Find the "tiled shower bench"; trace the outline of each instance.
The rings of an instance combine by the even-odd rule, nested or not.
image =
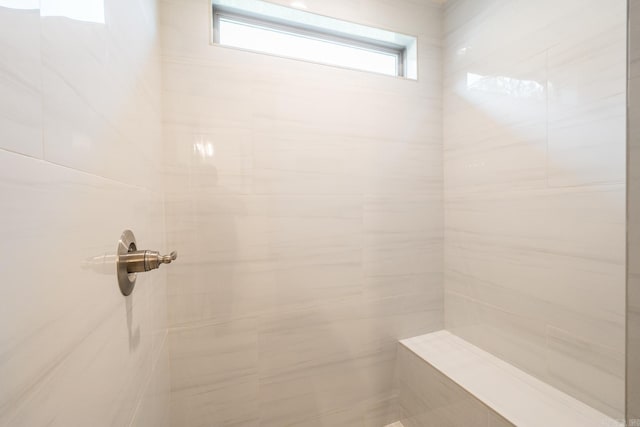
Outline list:
[[[400,341],[398,355],[400,422],[395,424],[407,427],[502,427],[508,426],[531,427],[601,427],[623,426],[623,422],[617,421],[456,336],[445,330]]]

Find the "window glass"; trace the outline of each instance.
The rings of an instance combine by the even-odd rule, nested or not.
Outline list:
[[[317,38],[239,22],[229,18],[221,17],[219,21],[219,43],[222,45],[257,51],[282,56],[289,57],[335,65],[391,75],[398,75],[398,54],[383,52]]]

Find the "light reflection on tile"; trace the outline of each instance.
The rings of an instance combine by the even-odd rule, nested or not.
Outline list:
[[[134,294],[126,299],[120,294],[114,274],[113,256],[118,238],[125,228],[134,229],[139,243],[150,249],[166,250],[164,234],[164,203],[158,165],[148,166],[149,158],[140,152],[159,153],[161,148],[160,81],[156,11],[153,2],[86,1],[2,0],[0,4],[0,187],[3,203],[0,234],[13,244],[0,247],[4,261],[0,269],[9,286],[0,286],[4,307],[0,312],[3,325],[12,325],[0,334],[0,425],[121,425],[156,426],[169,406],[167,355],[166,270],[139,276]],[[41,254],[34,268],[33,252]],[[97,6],[96,15],[85,8]]]
[[[445,298],[446,327],[475,344],[618,419],[623,413],[625,230],[625,2],[576,1],[507,2],[500,0],[450,2],[445,8],[444,72]]]
[[[42,98],[41,53],[39,1],[0,3],[0,39],[4,41],[0,45],[0,148],[42,159],[43,154],[42,131]]]
[[[429,3],[372,1],[361,5],[351,1],[307,2],[309,10],[378,26],[397,25],[397,30],[421,36],[421,80],[413,82],[212,46],[208,44],[208,11],[200,1],[161,1],[161,21],[163,26],[167,225],[169,246],[184,246],[183,263],[169,272],[169,311],[173,334],[207,333],[220,339],[242,339],[233,326],[251,320],[258,326],[258,355],[254,366],[247,360],[246,373],[224,378],[224,368],[235,362],[223,355],[215,362],[216,348],[202,348],[195,340],[184,343],[184,356],[172,355],[174,398],[172,418],[179,426],[203,425],[208,418],[225,425],[358,426],[380,427],[397,420],[397,402],[393,382],[396,339],[442,327],[442,171],[440,7]],[[222,373],[204,377],[200,394],[183,392],[175,387],[190,378],[189,361],[206,359],[208,353]],[[232,331],[220,337],[214,331]]]

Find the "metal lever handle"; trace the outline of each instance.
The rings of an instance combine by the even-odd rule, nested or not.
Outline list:
[[[125,230],[122,234],[118,244],[117,254],[116,258],[117,274],[120,290],[126,296],[131,294],[135,285],[136,279],[136,273],[140,273],[150,271],[159,268],[161,264],[169,264],[177,259],[177,252],[173,251],[168,255],[160,255],[158,251],[141,250],[137,250],[136,238],[130,230]]]
[[[161,263],[168,264],[177,259],[177,251],[172,251],[169,255],[165,255],[161,257]]]
[[[120,256],[119,262],[125,265],[128,273],[137,273],[150,271],[159,268],[161,264],[170,264],[173,260],[177,259],[177,252],[173,251],[170,255],[160,255],[160,253],[156,251],[143,250],[141,251],[132,251]]]

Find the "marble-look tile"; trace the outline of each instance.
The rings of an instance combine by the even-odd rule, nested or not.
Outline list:
[[[625,95],[625,1],[605,5],[597,1],[545,1],[529,4],[495,0],[459,0],[445,4],[444,25],[444,150],[445,250],[444,259],[446,327],[475,344],[616,418],[621,417],[624,332],[625,205],[624,201]],[[567,333],[559,342],[550,330]],[[592,379],[607,386],[597,387],[588,382]]]
[[[408,245],[412,243],[423,244],[432,242],[437,244],[443,237],[443,213],[441,207],[442,200],[438,197],[430,197],[402,196],[396,195],[394,196],[367,196],[364,200],[363,224],[365,236],[365,245],[372,246],[390,244],[399,244]],[[430,221],[425,221],[426,217]]]
[[[341,359],[353,354],[373,353],[381,347],[394,347],[394,341],[401,337],[411,336],[414,331],[424,328],[424,324],[433,324],[441,314],[438,295],[433,296],[426,293],[371,300],[364,300],[360,298],[352,298],[313,308],[292,312],[275,313],[262,318],[260,333],[261,352],[260,365],[266,373],[273,375],[282,372],[297,372],[301,375],[307,375],[303,368],[330,362],[333,358]]]
[[[10,418],[8,425],[81,425],[97,423],[104,425],[119,425],[128,424],[133,417],[138,398],[142,394],[144,384],[150,373],[152,362],[149,344],[137,335],[145,326],[134,319],[131,323],[132,334],[128,329],[128,317],[149,309],[145,302],[137,304],[133,312],[126,312],[124,301],[120,310],[115,310],[104,318],[84,339],[81,344],[69,351],[62,360],[56,360],[57,365],[44,372],[38,384],[22,396],[20,401],[15,403],[17,409],[15,415]],[[94,384],[102,384],[99,388]]]
[[[0,366],[7,385],[0,392],[0,424],[35,425],[54,419],[62,425],[91,423],[91,416],[118,423],[129,423],[141,389],[149,373],[152,358],[161,350],[159,342],[166,329],[166,315],[157,304],[164,282],[162,271],[139,277],[134,294],[124,299],[117,288],[112,258],[119,235],[127,227],[135,228],[140,243],[161,248],[162,224],[153,213],[163,199],[140,189],[4,151],[0,151],[1,189],[7,207],[2,213],[4,228],[1,235],[15,243],[3,251],[3,270],[14,286],[2,288],[2,298],[8,305],[2,312],[3,323],[14,325],[0,336],[0,352],[3,356]],[[65,254],[60,257],[45,257],[39,261],[39,268],[33,269],[33,248],[46,248],[47,252]],[[84,402],[82,411],[72,410],[79,398]],[[122,213],[121,205],[136,207]],[[104,384],[100,391],[91,385]],[[75,215],[67,215],[70,208]]]
[[[580,11],[572,23],[565,28],[563,36],[548,52],[549,108],[549,185],[554,186],[572,186],[599,183],[623,183],[625,179],[625,167],[619,167],[625,163],[626,137],[625,114],[626,70],[623,66],[626,56],[626,1],[615,1],[605,11],[597,8],[586,8]],[[600,31],[584,34],[581,28],[592,23],[598,23]]]
[[[487,408],[466,391],[405,347],[400,344],[397,357],[399,398],[402,425],[406,427],[460,427],[468,425],[487,426]]]
[[[623,315],[618,310],[624,303],[624,289],[601,286],[610,279],[622,280],[624,260],[624,190],[617,187],[603,187],[570,192],[558,191],[513,194],[505,193],[491,197],[486,196],[451,198],[447,205],[448,218],[447,267],[448,289],[529,316],[538,317],[541,323],[550,322],[565,329],[575,330],[578,335],[587,335],[612,347],[619,346],[623,339]],[[574,296],[578,293],[583,295],[578,301]],[[589,207],[596,201],[595,207]]]
[[[133,427],[170,427],[171,420],[170,415],[171,393],[170,385],[169,340],[165,339],[157,359],[153,361],[154,365],[152,372],[137,408],[133,419],[130,425]],[[165,338],[167,338],[166,329],[165,331]]]
[[[625,87],[621,84],[617,93],[608,95],[600,100],[588,103],[577,100],[577,105],[572,108],[560,108],[550,116],[548,141],[549,145],[548,162],[549,185],[556,187],[569,187],[593,184],[619,184],[624,182],[625,178],[626,147],[624,143],[626,139],[626,127],[625,120],[626,114]]]
[[[161,113],[158,94],[159,86],[159,46],[155,31],[154,10],[146,10],[149,4],[124,2],[116,0],[91,4],[103,10],[80,11],[73,7],[54,7],[55,0],[41,0],[43,8],[55,10],[55,14],[44,14],[41,20],[42,34],[42,65],[45,160],[130,184],[160,190],[149,177],[159,177],[161,134],[158,125]],[[102,19],[88,17],[94,14]]]
[[[324,426],[329,418],[338,425],[349,425],[345,417],[374,425],[376,419],[392,420],[392,405],[388,402],[378,409],[378,414],[371,417],[371,399],[385,403],[394,396],[395,337],[411,335],[414,331],[436,323],[441,316],[438,296],[433,299],[428,295],[408,295],[403,297],[391,298],[370,301],[354,298],[309,310],[265,316],[261,321],[260,338],[260,384],[262,408],[261,421],[267,425],[278,425],[285,422],[300,425],[322,421]],[[344,413],[346,407],[352,408]]]
[[[523,316],[514,310],[494,306],[451,292],[445,292],[445,322],[447,329],[459,336],[487,350],[504,360],[541,378],[548,378],[546,360],[546,339],[544,325],[529,317]]]
[[[617,374],[611,377],[612,385],[619,383],[623,361],[614,355],[622,353],[624,338],[624,315],[618,311],[624,304],[624,289],[612,288],[601,285],[623,274],[624,252],[614,240],[609,247],[604,243],[607,236],[622,236],[624,232],[624,218],[614,222],[615,208],[621,201],[621,190],[610,187],[604,190],[565,194],[548,194],[543,197],[528,195],[525,210],[520,210],[514,196],[484,202],[485,197],[460,199],[447,205],[449,215],[446,251],[446,284],[452,298],[446,297],[447,327],[474,343],[487,349],[548,382],[573,393],[600,408],[621,408],[615,403],[621,390],[607,392],[600,386],[595,397],[591,391],[595,388],[584,385],[582,393],[569,383],[558,380],[563,374],[552,367],[545,356],[549,342],[546,338],[546,325],[553,325],[587,341],[587,351],[603,346],[612,350],[611,367]],[[603,210],[584,208],[597,196],[604,201],[598,204]],[[476,216],[485,204],[492,213],[485,216]],[[583,377],[598,377],[598,369],[592,366],[593,372]],[[518,229],[522,220],[528,224],[527,231]],[[454,295],[463,300],[465,304],[454,304]],[[555,241],[553,253],[544,248]],[[475,306],[476,310],[464,308],[468,304]],[[501,200],[511,200],[505,208]],[[570,224],[559,229],[555,224]],[[585,358],[578,353],[574,356],[580,360]],[[513,333],[505,333],[517,325]],[[551,217],[545,219],[547,209]]]
[[[42,128],[42,93],[40,31],[40,0],[32,0],[0,5],[0,39],[3,41],[0,46],[0,148],[39,158],[43,157]]]
[[[385,28],[394,28],[398,31],[413,34],[419,31],[420,35],[431,36],[435,39],[439,39],[441,22],[440,17],[440,0],[431,0],[415,2],[411,2],[411,7],[399,8],[383,0],[372,0],[358,1],[350,0],[334,3],[321,0],[310,0],[304,4],[316,13],[332,16],[337,16],[344,20],[355,21],[367,25],[380,26],[382,21],[386,23]],[[285,0],[273,0],[273,2],[285,6],[291,6],[290,2]]]
[[[366,277],[362,286],[362,293],[364,297],[377,298],[391,297],[412,294],[418,294],[424,292],[431,292],[438,295],[442,298],[443,290],[441,287],[434,286],[434,284],[439,283],[443,280],[443,272],[434,272],[432,273],[404,274],[396,274]]]
[[[430,275],[437,278],[437,274],[431,274],[440,270],[440,266],[436,263],[442,259],[442,251],[437,244],[431,244],[427,243],[410,246],[405,246],[397,244],[392,244],[376,247],[368,247],[363,250],[363,266],[364,276],[368,278],[375,278],[397,276],[418,275]]]
[[[463,270],[460,265],[452,265],[447,273],[448,290],[461,296],[466,296],[476,300],[527,318],[543,327],[548,324],[571,331],[575,335],[584,337],[591,342],[618,349],[624,340],[624,333],[620,327],[624,320],[623,316],[618,315],[614,316],[598,309],[595,298],[590,304],[586,297],[584,307],[574,303],[569,294],[565,296],[559,295],[559,302],[549,301],[545,298],[546,287],[533,291],[531,285],[539,282],[536,278],[513,284],[500,278],[485,279],[481,277],[489,274],[471,274]],[[540,258],[536,264],[526,268],[526,272],[535,276],[536,269],[547,268],[555,272],[559,265],[569,264],[572,260],[562,263],[563,259],[548,258]],[[496,265],[485,256],[469,258],[473,264],[486,262],[485,272],[495,269]],[[551,288],[559,286],[559,279],[550,274],[536,276],[542,280],[548,280]],[[469,253],[461,250],[451,250],[451,255]],[[515,262],[520,262],[525,255],[515,258]],[[466,250],[477,250],[477,245]],[[579,287],[578,289],[570,292],[581,292]]]
[[[172,366],[174,402],[172,406],[174,422],[191,425],[218,415],[216,408],[223,403],[229,410],[227,423],[251,423],[244,415],[253,416],[254,407],[248,408],[239,399],[255,400],[247,396],[253,389],[253,370],[258,368],[260,415],[262,425],[281,425],[285,420],[292,425],[347,425],[354,420],[375,425],[375,420],[391,421],[393,383],[396,339],[411,336],[428,324],[435,324],[441,316],[438,296],[409,295],[405,297],[366,301],[354,298],[320,307],[291,313],[279,312],[256,319],[254,323],[258,326],[258,355],[253,350],[253,329],[242,319],[228,324],[173,329],[172,335]],[[381,403],[374,404],[370,400],[373,393]],[[374,416],[369,415],[375,407],[380,412]],[[350,410],[342,407],[348,402]]]
[[[366,402],[363,406],[363,423],[364,427],[377,427],[389,424],[391,420],[398,420],[400,416],[398,400],[398,392],[397,387],[393,389],[392,398],[373,399],[373,402]],[[396,386],[397,384],[397,369],[396,371]],[[403,427],[401,426],[392,426],[395,427]]]
[[[217,325],[206,325],[189,328],[178,328],[171,330],[170,335],[172,401],[171,406],[171,425],[258,425],[259,404],[258,399],[258,360],[257,319],[250,318]]]
[[[393,140],[378,140],[374,141],[367,141],[367,150],[364,164],[365,188],[365,196],[373,198],[387,196],[391,204],[395,200],[399,202],[403,199],[407,201],[431,199],[430,207],[434,208],[434,218],[438,217],[437,207],[442,196],[442,146],[428,141],[424,144],[400,144]],[[423,120],[419,118],[415,120]]]
[[[295,421],[288,422],[287,425],[298,427],[350,427],[354,426],[373,427],[380,427],[387,424],[389,420],[398,418],[397,411],[397,403],[395,397],[389,397],[381,396],[372,400],[351,404],[349,407],[323,413],[317,416],[310,413],[308,418],[301,414]]]
[[[493,191],[509,191],[536,188],[546,183],[547,126],[544,122],[547,106],[546,76],[545,72],[547,59],[544,53],[525,56],[521,51],[514,47],[504,52],[497,53],[462,72],[452,72],[446,75],[444,129],[446,143],[444,147],[446,188],[447,194],[462,194]],[[464,126],[459,125],[460,117],[464,118]]]
[[[348,357],[341,360],[328,361],[303,372],[275,375],[263,374],[260,379],[261,425],[266,426],[293,425],[299,426],[310,425],[330,425],[339,426],[364,425],[365,416],[373,408],[365,400],[374,398],[380,401],[390,401],[393,397],[393,371],[395,352],[391,350],[369,354],[362,354],[357,357]],[[383,415],[384,420],[390,407],[385,405]]]
[[[474,141],[473,146],[446,146],[444,155],[446,164],[445,178],[448,194],[459,194],[475,192],[526,190],[539,187],[546,183],[546,126],[542,124],[527,124],[501,129],[494,123],[484,138],[469,135],[460,137],[460,141],[468,138]]]
[[[282,135],[277,131],[254,131],[254,168],[252,190],[256,194],[316,195],[320,196],[335,195],[352,195],[356,197],[364,193],[364,180],[362,173],[365,149],[361,141],[351,141],[347,138],[341,138],[334,135],[315,135],[311,137],[304,136],[304,132],[297,132],[291,135]],[[309,133],[316,132],[309,128]]]
[[[354,136],[366,141],[375,141],[379,140],[418,145],[434,144],[439,146],[441,130],[437,127],[442,113],[431,98],[407,91],[408,81],[393,81],[384,88],[375,90],[367,89],[367,85],[357,84],[350,75],[344,75],[344,70],[330,70],[325,74],[335,74],[336,83],[345,88],[339,91],[327,91],[321,83],[322,74],[317,70],[308,70],[317,78],[316,82],[300,81],[294,77],[304,70],[297,71],[293,69],[288,71],[291,83],[285,86],[273,85],[268,83],[279,80],[278,74],[255,84],[254,95],[256,100],[255,111],[259,118],[275,122],[277,127],[285,124],[289,127],[296,125],[314,134],[318,133],[336,138],[347,136]],[[423,87],[437,89],[427,82],[420,83]],[[389,96],[394,98],[393,105],[386,101]],[[277,64],[263,65],[274,69]],[[397,86],[399,92],[393,93]],[[304,64],[309,67],[314,64]]]
[[[401,345],[409,349],[422,365],[414,368],[405,375],[412,380],[421,372],[437,372],[442,381],[416,381],[412,387],[404,387],[410,389],[417,389],[427,396],[432,395],[431,399],[424,399],[417,408],[429,408],[428,404],[453,393],[440,393],[435,388],[444,382],[449,389],[453,388],[459,391],[454,401],[464,402],[466,397],[485,409],[484,416],[480,417],[482,425],[487,425],[489,419],[505,423],[508,419],[513,425],[524,426],[554,425],[563,426],[595,426],[607,425],[618,426],[620,423],[571,396],[560,391],[498,358],[446,331],[440,331],[430,334],[401,341]],[[450,425],[457,426],[469,425],[469,422],[452,420]],[[464,415],[465,410],[452,411],[456,417]],[[500,416],[488,418],[491,412]],[[403,389],[401,384],[400,394],[402,402]]]
[[[188,396],[179,396],[172,394],[171,407],[171,425],[186,426],[198,426],[219,425],[239,427],[256,427],[260,425],[257,416],[258,412],[255,405],[257,382],[248,378],[241,378],[234,382],[217,389],[208,390],[201,393]]]
[[[367,196],[364,202],[363,223],[364,231],[363,272],[368,290],[387,283],[397,293],[396,284],[390,285],[397,277],[400,284],[410,276],[424,278],[428,277],[438,280],[443,262],[441,248],[443,238],[441,201],[439,198],[396,195],[394,196]],[[427,279],[423,284],[421,292],[430,288]]]
[[[207,321],[223,322],[232,319],[284,310],[299,309],[358,294],[362,287],[361,238],[361,202],[359,198],[342,197],[274,196],[231,196],[200,199],[194,202],[194,211],[186,210],[184,204],[168,202],[168,218],[193,219],[189,224],[183,223],[174,232],[169,225],[169,246],[184,247],[184,263],[170,270],[170,281],[180,285],[171,288],[170,314],[173,325],[182,325],[190,322]]]
[[[396,396],[393,385],[395,340],[442,327],[442,141],[440,8],[427,2],[389,3],[381,0],[308,2],[308,10],[377,26],[398,26],[397,31],[420,36],[420,80],[414,82],[213,46],[209,43],[209,6],[197,0],[163,0],[160,9],[163,43],[165,179],[168,245],[183,251],[182,261],[169,271],[169,309],[172,334],[203,334],[201,330],[229,329],[229,340],[242,338],[241,331],[229,327],[253,318],[258,329],[258,356],[246,364],[247,374],[223,377],[225,366],[233,366],[233,360],[213,359],[221,350],[188,339],[183,350],[211,361],[221,373],[201,376],[202,393],[182,393],[175,386],[191,376],[188,357],[172,357],[173,392],[172,419],[176,425],[205,425],[213,420],[223,425],[382,426],[398,420]]]
[[[548,326],[546,335],[548,344],[547,363],[552,386],[561,385],[564,389],[571,390],[571,394],[590,404],[595,407],[602,406],[601,402],[618,405],[610,408],[605,412],[620,414],[624,414],[624,400],[625,386],[624,381],[625,371],[624,352],[618,347],[606,347],[598,342],[594,343],[552,326]],[[598,390],[597,394],[593,390]]]
[[[163,133],[164,147],[165,189],[169,202],[174,202],[174,197],[184,201],[184,195],[194,192],[202,196],[241,194],[249,194],[252,186],[251,175],[253,169],[252,158],[253,150],[252,133],[244,128],[221,125],[215,128],[201,128],[191,129],[185,126],[166,126]]]
[[[0,287],[0,296],[7,306],[0,312],[1,323],[11,326],[0,333],[0,374],[4,381],[0,391],[0,425],[130,425],[138,406],[140,417],[162,417],[162,406],[139,403],[142,396],[157,395],[167,383],[169,373],[152,371],[162,354],[167,328],[166,303],[166,270],[139,276],[134,293],[125,299],[118,290],[113,256],[120,233],[126,228],[134,229],[140,246],[165,251],[164,204],[161,185],[153,168],[135,169],[133,163],[144,164],[144,153],[138,156],[130,147],[117,153],[111,152],[126,138],[150,152],[160,152],[160,63],[144,53],[158,46],[155,3],[147,0],[134,3],[105,0],[104,10],[90,11],[80,2],[29,1],[5,2],[0,7],[0,58],[0,192],[3,202],[1,235],[13,244],[0,248],[0,267],[8,285]],[[34,253],[44,254],[34,269]],[[101,146],[90,145],[101,140]]]

